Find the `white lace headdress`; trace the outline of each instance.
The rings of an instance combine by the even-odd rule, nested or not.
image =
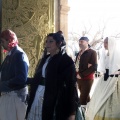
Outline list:
[[[120,38],[110,37],[108,38],[108,42],[109,56],[109,74],[115,74],[120,68]]]

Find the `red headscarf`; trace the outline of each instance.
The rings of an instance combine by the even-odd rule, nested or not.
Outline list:
[[[3,31],[2,32],[0,36],[0,38],[4,38],[5,40],[9,41],[8,47],[8,51],[9,51],[17,45],[18,45],[18,40],[16,34],[12,31],[8,29]]]

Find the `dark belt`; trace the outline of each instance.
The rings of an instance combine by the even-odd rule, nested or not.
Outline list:
[[[45,78],[41,77],[40,80],[39,85],[45,85]]]
[[[109,69],[106,69],[106,72],[104,74],[104,81],[108,81],[107,80],[109,76]]]
[[[117,77],[120,75],[116,74],[114,75],[108,75],[111,77],[115,77],[113,76]]]

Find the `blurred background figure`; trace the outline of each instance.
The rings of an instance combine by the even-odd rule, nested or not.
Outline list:
[[[101,49],[99,57],[99,62],[97,71],[100,72],[101,75],[104,74],[104,80],[107,80],[109,76],[109,62],[108,64],[109,60],[108,61],[109,57],[108,46],[108,38],[107,36],[104,40],[104,47],[105,48]]]

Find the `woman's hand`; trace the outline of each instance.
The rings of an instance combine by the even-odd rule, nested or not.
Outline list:
[[[68,120],[75,120],[75,115],[70,115],[72,116],[69,116]]]

